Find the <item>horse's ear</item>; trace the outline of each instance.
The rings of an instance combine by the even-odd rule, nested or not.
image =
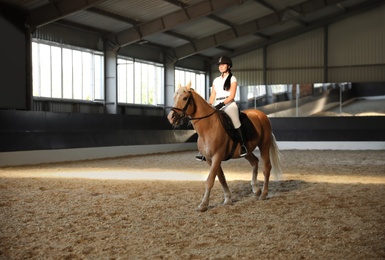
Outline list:
[[[191,87],[191,80],[190,80],[187,85],[186,87],[189,91]]]
[[[181,83],[178,83],[178,90],[181,86]]]

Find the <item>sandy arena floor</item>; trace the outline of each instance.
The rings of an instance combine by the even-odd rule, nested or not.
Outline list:
[[[282,151],[284,166],[284,178],[279,181],[271,181],[269,200],[259,202],[252,194],[250,185],[251,169],[246,160],[232,160],[222,164],[233,195],[233,206],[222,206],[223,193],[217,181],[211,196],[210,208],[205,214],[194,211],[202,199],[208,167],[206,163],[194,161],[195,152],[187,152],[46,165],[0,168],[0,259],[385,259],[385,151],[294,151]]]

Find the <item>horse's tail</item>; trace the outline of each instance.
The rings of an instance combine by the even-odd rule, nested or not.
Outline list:
[[[271,171],[274,176],[274,177],[276,180],[280,180],[282,175],[282,171],[280,153],[279,148],[278,148],[274,134],[271,134],[272,140],[271,138],[271,143],[269,152],[272,169]]]

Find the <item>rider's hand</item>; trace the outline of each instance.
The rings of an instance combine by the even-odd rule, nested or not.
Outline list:
[[[214,107],[219,110],[220,109],[226,105],[222,102],[221,102]]]

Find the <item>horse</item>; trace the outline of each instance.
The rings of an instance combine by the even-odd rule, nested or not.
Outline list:
[[[221,116],[219,111],[213,107],[192,88],[190,82],[183,88],[180,83],[174,95],[174,104],[167,116],[169,123],[175,127],[180,126],[187,117],[198,135],[197,143],[198,149],[205,157],[210,169],[205,186],[205,192],[202,200],[197,210],[203,212],[208,210],[210,193],[217,176],[224,192],[224,201],[223,205],[231,205],[232,203],[230,190],[227,184],[225,176],[221,166],[221,162],[230,159],[234,159],[241,158],[239,154],[240,144],[232,139],[221,122]],[[280,155],[279,151],[269,118],[262,111],[255,109],[248,109],[242,111],[250,120],[248,132],[251,133],[245,142],[248,152],[244,158],[252,165],[252,176],[251,181],[252,191],[255,196],[264,201],[268,195],[268,189],[270,174],[271,172],[279,179],[282,173],[281,168]],[[258,146],[263,163],[264,182],[262,191],[258,186],[257,181],[259,159],[252,153]]]

